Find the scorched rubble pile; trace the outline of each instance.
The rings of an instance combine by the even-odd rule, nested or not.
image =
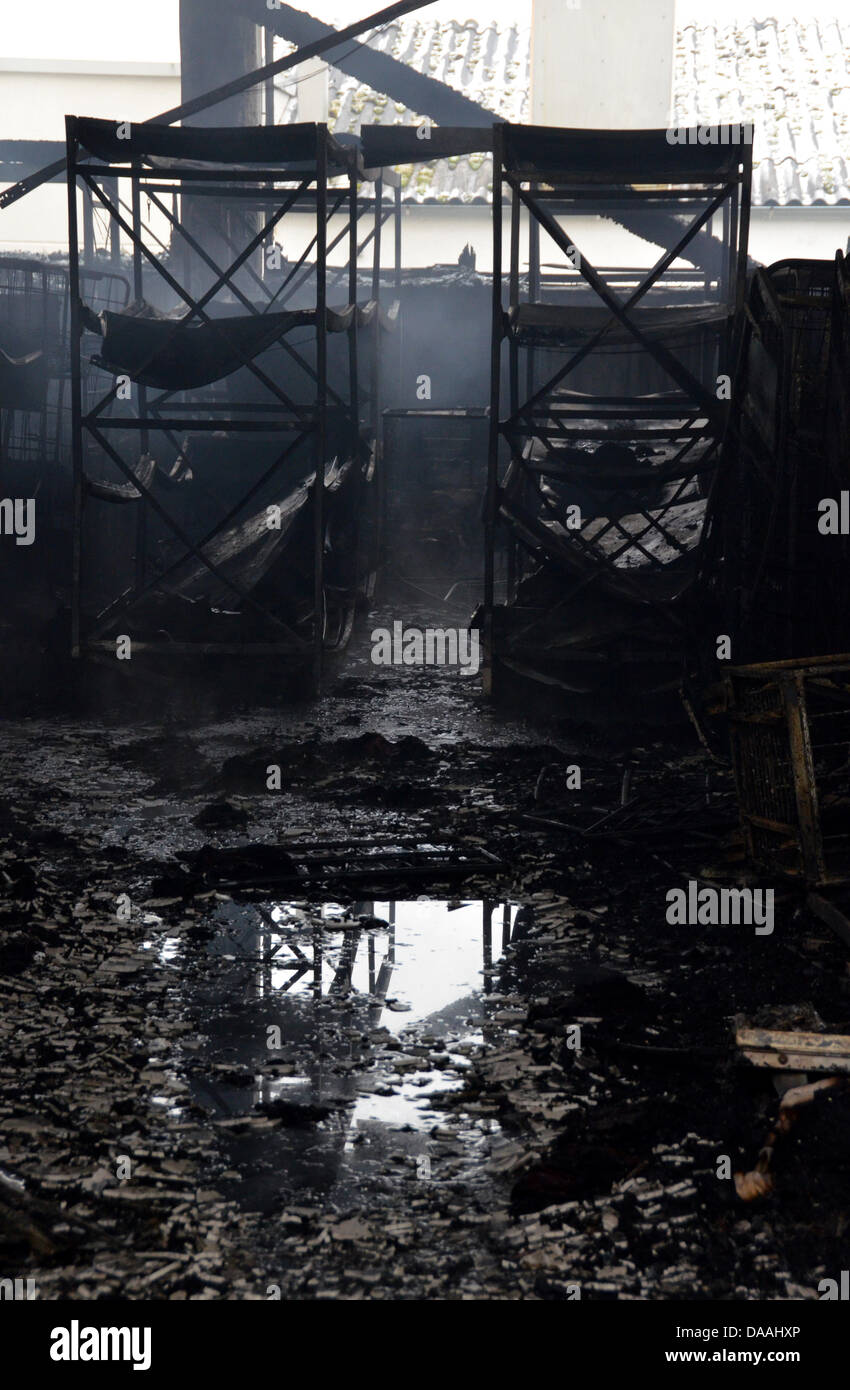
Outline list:
[[[750,1166],[776,1110],[772,1087],[737,1061],[733,1019],[847,1031],[850,1006],[840,944],[789,895],[779,897],[770,939],[739,927],[670,927],[665,918],[665,893],[712,864],[740,867],[734,802],[726,771],[693,745],[578,749],[555,728],[546,737],[477,709],[455,676],[396,672],[347,676],[331,694],[337,727],[309,729],[298,714],[250,714],[194,726],[9,725],[3,735],[2,1087],[0,1091],[0,1246],[3,1276],[35,1276],[41,1298],[525,1298],[816,1298],[818,1280],[845,1265],[850,1111],[841,1093],[815,1104],[777,1155],[775,1200],[747,1207],[716,1174],[721,1154],[738,1170]],[[414,1024],[392,1037],[354,992],[319,1004],[324,1063],[337,1088],[328,1105],[217,1105],[215,1098],[252,1080],[211,1034],[223,989],[204,950],[221,912],[275,896],[251,883],[263,850],[297,836],[443,839],[450,817],[455,852],[488,850],[502,866],[452,884],[428,883],[427,893],[508,899],[521,906],[506,955],[490,972],[480,1039],[470,1044],[462,1016],[439,1037]],[[354,1094],[393,1094],[423,1072],[437,1087],[426,1174],[402,1124],[395,1145],[376,1150],[359,1183],[323,1196],[263,1159],[279,1136],[297,1131],[307,1148],[339,1123]],[[312,1044],[306,1037],[267,1055],[269,1079],[299,1072]],[[271,794],[251,775],[269,759],[287,768],[283,792]],[[169,968],[163,939],[181,939],[189,969]],[[565,792],[565,768],[580,763],[583,789]],[[620,809],[624,761],[630,762],[630,805]],[[581,1028],[580,1052],[565,1042],[575,1024]]]

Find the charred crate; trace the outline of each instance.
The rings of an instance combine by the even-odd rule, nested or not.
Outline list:
[[[759,664],[732,669],[726,680],[732,754],[741,816],[749,857],[759,868],[817,886],[850,882],[850,654],[835,657]]]

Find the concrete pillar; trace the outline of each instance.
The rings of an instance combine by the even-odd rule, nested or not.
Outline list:
[[[534,124],[595,129],[631,129],[666,128],[670,122],[675,34],[675,0],[551,0],[532,0],[531,119]]]
[[[262,31],[256,23],[242,15],[235,0],[180,0],[181,98],[185,102],[262,66]],[[221,207],[214,198],[185,196],[181,201],[184,225],[223,270],[236,256],[227,243],[227,237],[240,251],[260,225],[258,213],[239,213],[235,205]],[[185,124],[203,126],[260,126],[263,122],[263,87],[261,83],[189,118]],[[185,264],[193,293],[200,293],[214,277],[192,252],[187,252]],[[258,298],[258,289],[244,270],[236,278],[242,291]],[[259,250],[249,263],[257,274],[262,274],[262,254]]]
[[[327,64],[315,57],[299,64],[292,70],[292,78],[297,84],[297,118],[298,122],[326,123],[328,119],[328,107],[329,93]]]
[[[185,102],[260,66],[262,62],[261,31],[253,21],[242,16],[234,0],[180,0],[181,98]],[[262,124],[262,87],[258,85],[189,118],[188,124],[205,126],[258,125]]]

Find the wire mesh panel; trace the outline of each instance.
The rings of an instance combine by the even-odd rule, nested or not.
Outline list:
[[[69,464],[71,436],[69,324],[69,272],[67,266],[26,258],[0,257],[0,447],[4,461],[39,467],[49,496],[57,487],[56,467]],[[121,309],[129,299],[129,280],[122,272],[80,269],[84,295],[99,307]],[[89,400],[103,394],[105,377],[89,361],[95,343],[91,337],[82,342],[82,386]]]
[[[486,471],[487,423],[484,409],[399,409],[384,412],[384,445],[387,503],[384,555],[391,572],[410,579],[445,578],[447,585],[462,577],[463,582],[480,576],[481,499]]]
[[[61,432],[58,422],[62,396],[55,383],[67,374],[68,270],[25,258],[0,257],[0,442],[4,461],[19,463],[36,463],[58,457]]]

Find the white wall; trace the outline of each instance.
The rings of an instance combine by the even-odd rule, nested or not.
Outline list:
[[[0,136],[5,139],[65,140],[65,114],[141,121],[180,103],[180,64],[167,63],[98,62],[76,60],[0,59]],[[0,213],[0,250],[6,253],[22,250],[33,253],[59,251],[67,247],[67,202],[64,182],[36,190]]]
[[[179,65],[0,59],[0,134],[5,138],[64,139],[64,113],[140,120],[180,102]],[[476,249],[478,269],[487,272],[491,267],[491,229],[489,208],[474,206],[406,207],[403,216],[403,262],[413,267],[455,262],[467,241]],[[766,264],[786,256],[831,258],[836,248],[845,248],[850,234],[850,208],[753,209],[750,242],[752,255]],[[0,213],[0,252],[64,250],[68,242],[65,183],[41,188]],[[289,218],[283,238],[287,254],[294,258],[309,238],[308,221]],[[566,8],[565,0],[534,0],[539,5],[552,4],[565,24],[586,14]],[[393,246],[391,223],[384,227],[382,262],[387,268],[392,264]],[[584,248],[604,262],[607,247],[594,239],[594,246]],[[332,260],[340,264],[344,252],[341,247]],[[617,13],[607,3],[601,15]],[[598,13],[586,0],[587,13]],[[566,123],[581,124],[570,116]]]
[[[456,263],[462,248],[469,242],[476,252],[476,269],[487,274],[491,268],[492,229],[489,207],[420,207],[405,208],[402,219],[402,265],[423,267]],[[850,238],[850,207],[822,208],[754,209],[751,217],[750,254],[766,265],[787,257],[831,259],[838,248],[845,250]],[[0,214],[0,251],[8,254],[23,250],[34,253],[66,248],[66,197],[64,184],[34,192]],[[289,215],[279,237],[290,260],[296,259],[314,232],[312,218]],[[569,225],[580,248],[590,257],[592,244],[600,263],[605,263],[605,242],[595,230],[592,241],[587,241],[577,221]],[[382,239],[382,265],[388,269],[393,265],[393,224],[386,223]],[[332,264],[344,263],[344,242],[331,257]],[[544,237],[541,247],[544,260],[557,260],[557,253],[548,254]],[[335,219],[330,235],[334,235],[343,223]],[[508,222],[505,218],[503,230],[507,247]],[[362,258],[364,264],[370,264],[369,249]],[[613,235],[608,245],[615,256]]]
[[[840,207],[784,208],[758,208],[752,209],[749,242],[750,255],[765,265],[789,257],[832,259],[837,248],[845,251],[850,235],[850,206]],[[492,235],[490,209],[479,205],[468,207],[412,207],[403,214],[403,263],[416,267],[455,262],[465,243],[471,243],[477,254],[476,269],[488,273],[492,267]],[[622,248],[622,232],[578,217],[564,223],[573,234],[580,250],[601,264],[616,259],[618,248]],[[541,232],[541,259],[562,262],[553,242],[547,251],[547,237]],[[392,237],[385,226],[382,260],[385,266],[391,265]],[[503,223],[503,241],[506,255],[509,225],[507,215]]]
[[[133,120],[146,119],[180,102],[180,71],[178,63],[93,62],[64,60],[0,59],[0,130],[4,139],[64,139],[64,114]]]

